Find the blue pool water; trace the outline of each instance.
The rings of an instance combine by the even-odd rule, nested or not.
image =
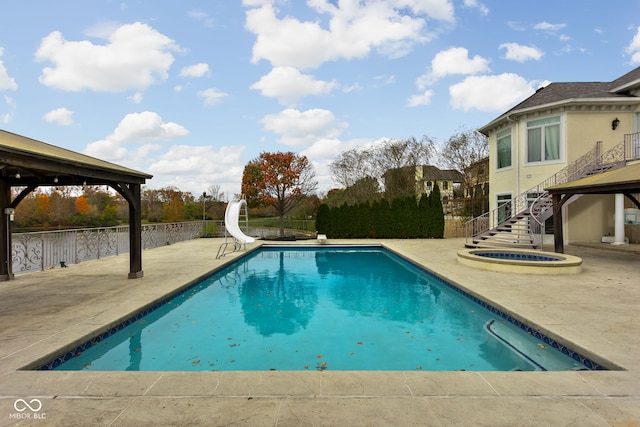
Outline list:
[[[47,367],[62,370],[152,370],[167,371],[236,370],[499,370],[549,370],[586,369],[584,365],[520,329],[430,274],[382,248],[262,248],[237,261],[108,337],[95,340]]]
[[[480,251],[474,251],[473,254],[478,256],[497,259],[520,261],[532,261],[541,262],[560,261],[564,258],[559,257],[527,253],[511,252]]]

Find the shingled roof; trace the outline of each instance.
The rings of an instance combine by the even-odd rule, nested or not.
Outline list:
[[[462,173],[456,170],[442,170],[434,166],[428,165],[422,166],[423,170],[423,180],[434,180],[445,181],[462,182],[464,177]]]
[[[640,67],[635,69],[611,82],[563,82],[551,83],[544,87],[539,89],[532,95],[510,109],[479,130],[486,135],[487,129],[511,115],[521,111],[559,103],[573,101],[577,102],[582,101],[612,100],[612,101],[628,99],[631,98],[640,100],[638,96],[634,94],[640,89]]]

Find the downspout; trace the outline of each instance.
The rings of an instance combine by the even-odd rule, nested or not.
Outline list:
[[[520,157],[519,150],[520,140],[519,125],[519,121],[511,118],[511,115],[507,114],[506,118],[509,123],[515,124],[515,131],[511,134],[516,136],[516,141],[514,144],[512,141],[512,145],[514,148],[514,162],[515,166],[514,170],[515,176],[515,193],[512,194],[512,199],[521,193],[520,188],[519,178],[520,168]]]

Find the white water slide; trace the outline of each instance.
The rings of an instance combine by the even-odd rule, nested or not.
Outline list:
[[[225,227],[228,233],[232,236],[239,242],[243,244],[251,243],[255,242],[255,239],[243,233],[239,226],[240,210],[244,204],[245,212],[247,212],[247,205],[245,200],[241,200],[239,201],[232,201],[228,203],[225,213]]]

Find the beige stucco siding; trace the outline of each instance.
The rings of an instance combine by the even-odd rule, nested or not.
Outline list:
[[[577,200],[567,206],[567,211],[566,220],[569,221],[570,226],[566,228],[566,238],[568,242],[587,241],[591,241],[595,242],[600,241],[603,235],[614,235],[614,205],[615,207],[614,195],[584,195]]]
[[[591,150],[596,146],[597,141],[602,141],[602,152],[605,152],[624,140],[624,134],[633,133],[633,112],[621,112],[580,112],[568,113],[566,116],[566,131],[567,155],[569,163],[574,161]],[[611,122],[617,117],[620,121],[616,130],[612,130]]]

